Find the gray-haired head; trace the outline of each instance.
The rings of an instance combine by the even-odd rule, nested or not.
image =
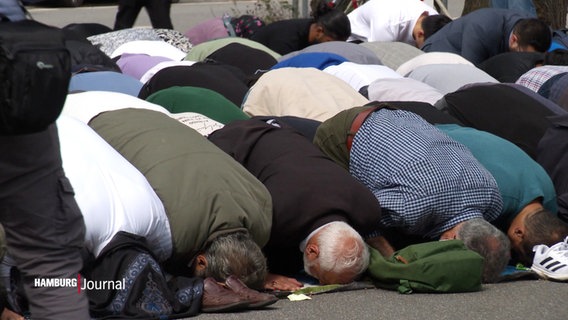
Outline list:
[[[204,270],[196,271],[196,276],[203,277],[212,277],[219,281],[224,281],[231,275],[235,275],[248,286],[252,288],[259,289],[263,287],[264,282],[267,272],[267,268],[266,259],[263,254],[260,247],[252,239],[248,233],[244,232],[234,232],[221,235],[213,240],[202,253],[207,262],[207,266]]]
[[[510,242],[507,236],[501,231],[484,219],[476,218],[464,222],[461,227],[457,230],[457,238],[463,241],[467,248],[480,254],[485,260],[483,274],[483,282],[488,283],[495,282],[500,274],[505,268],[510,259]]]
[[[347,283],[353,281],[363,273],[368,268],[370,257],[369,249],[360,234],[345,222],[336,221],[328,224],[315,235],[315,243],[319,249],[319,253],[317,259],[313,260],[308,259],[307,254],[304,252],[304,269],[311,275],[319,279],[321,284],[340,283]]]

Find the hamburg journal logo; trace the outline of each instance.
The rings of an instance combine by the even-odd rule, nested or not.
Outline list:
[[[119,280],[90,280],[84,279],[79,275],[75,278],[34,278],[34,287],[38,288],[42,287],[45,288],[49,287],[54,288],[59,288],[66,287],[77,288],[77,292],[79,293],[86,290],[121,290],[125,288],[126,283],[125,279]]]

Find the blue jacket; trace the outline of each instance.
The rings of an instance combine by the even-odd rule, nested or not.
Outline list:
[[[522,12],[504,9],[483,8],[472,12],[449,23],[442,28],[427,39],[421,49],[426,52],[433,52],[438,51],[455,53],[460,55],[476,65],[495,55],[509,51],[509,38],[515,25],[519,20],[527,18],[533,18],[530,14]]]

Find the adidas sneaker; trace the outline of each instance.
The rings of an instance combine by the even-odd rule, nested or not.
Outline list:
[[[543,278],[562,281],[568,281],[568,237],[566,237],[564,241],[549,247],[545,245],[540,245],[534,246],[533,250],[535,254],[531,269]]]

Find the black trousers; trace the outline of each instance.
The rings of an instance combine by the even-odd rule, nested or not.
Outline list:
[[[173,29],[173,25],[170,16],[171,0],[120,0],[118,4],[118,10],[115,21],[114,30],[132,28],[142,8],[145,7],[151,22],[153,28],[168,29]]]
[[[0,135],[0,222],[5,228],[8,253],[15,261],[23,276],[24,286],[28,298],[33,319],[89,319],[87,296],[83,293],[78,293],[77,287],[35,287],[34,280],[40,278],[76,278],[82,266],[82,261],[80,251],[84,243],[85,227],[81,213],[75,201],[71,185],[63,171],[56,125],[52,124],[46,130],[36,133],[21,135]]]

